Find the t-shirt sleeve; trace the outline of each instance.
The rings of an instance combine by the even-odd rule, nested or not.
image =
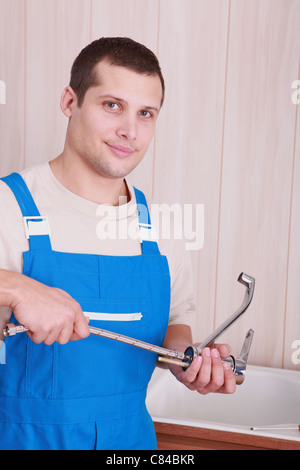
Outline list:
[[[195,318],[195,305],[194,290],[190,252],[185,249],[184,240],[170,240],[168,248],[164,251],[169,251],[168,257],[171,280],[171,299],[169,321],[169,325],[182,324],[192,326]]]
[[[183,236],[177,236],[184,233],[180,225],[175,226],[175,222],[169,216],[168,211],[162,211],[164,215],[156,216],[154,211],[159,209],[155,205],[151,207],[151,222],[154,223],[155,230],[158,235],[158,242],[161,254],[167,256],[171,279],[171,299],[169,319],[169,325],[180,324],[188,325],[192,327],[195,319],[195,309],[194,284],[192,270],[191,253],[187,248],[188,246]],[[165,215],[165,219],[162,224],[162,216]],[[179,220],[177,224],[181,223]]]
[[[23,219],[21,211],[14,195],[8,186],[4,182],[0,181],[0,268],[17,272],[22,272],[22,253],[28,250],[28,243],[24,233]]]
[[[23,260],[22,253],[28,249],[28,244],[24,234],[24,230],[22,220],[22,215],[18,204],[13,193],[8,186],[4,182],[0,181],[0,269],[22,273]],[[0,306],[0,331],[4,328],[6,323],[10,321],[11,311],[8,306]]]

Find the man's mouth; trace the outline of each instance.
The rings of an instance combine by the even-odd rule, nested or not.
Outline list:
[[[120,157],[129,157],[134,151],[135,150],[130,147],[119,145],[115,145],[109,144],[107,143],[108,146],[113,153]]]

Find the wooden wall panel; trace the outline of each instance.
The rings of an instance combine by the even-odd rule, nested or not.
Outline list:
[[[283,366],[284,368],[300,370],[300,291],[299,287],[300,277],[300,251],[299,247],[300,233],[300,108],[300,104],[293,103],[295,115],[295,129],[294,152],[294,170],[291,191],[291,210],[290,233],[290,238],[288,264],[286,311],[285,325],[284,359]],[[300,82],[300,59],[299,62],[299,72],[298,79]],[[300,96],[298,93],[298,101]]]
[[[297,75],[299,52],[299,1],[274,0],[241,2],[231,1],[228,72],[227,84],[220,231],[217,303],[217,318],[219,322],[241,302],[241,288],[232,281],[242,269],[256,278],[256,293],[251,308],[236,328],[228,333],[228,337],[234,348],[240,347],[241,337],[250,326],[256,330],[251,358],[255,363],[281,367],[282,357],[289,229],[290,202],[293,161],[295,110],[291,102],[291,84]]]
[[[25,100],[24,85],[24,79],[25,75],[24,66],[24,3],[17,0],[0,0],[0,78],[5,84],[5,90],[6,104],[0,104],[0,176],[3,176],[16,169],[22,169],[24,162],[24,104]]]
[[[25,165],[29,166],[47,161],[57,156],[63,149],[67,119],[62,113],[59,106],[61,94],[64,87],[68,85],[70,76],[70,71],[73,61],[79,52],[90,41],[90,3],[85,0],[26,0],[26,115],[25,119],[26,129]]]
[[[158,0],[92,0],[92,40],[102,37],[115,36],[120,36],[129,37],[137,41],[142,43],[149,48],[155,53],[157,53],[158,15]],[[141,163],[132,173],[128,179],[134,184],[144,190],[148,197],[152,197],[153,160],[154,148],[155,146],[153,141],[144,159]]]
[[[222,150],[223,112],[227,46],[228,8],[229,2],[200,0],[163,0],[160,9],[159,54],[166,81],[166,98],[158,124],[155,159],[154,199],[159,202],[187,204],[199,204],[204,204],[204,245],[201,250],[191,251],[195,282],[197,310],[197,318],[194,330],[194,338],[198,341],[210,332],[214,324],[214,306],[216,262],[218,235],[219,197]]]

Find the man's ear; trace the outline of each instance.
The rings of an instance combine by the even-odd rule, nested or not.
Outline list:
[[[72,110],[73,106],[77,103],[77,97],[75,93],[71,87],[69,86],[68,86],[63,90],[61,98],[60,105],[62,111],[65,115],[66,116],[70,118],[72,115]]]

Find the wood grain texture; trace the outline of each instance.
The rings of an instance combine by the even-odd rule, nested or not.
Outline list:
[[[0,58],[0,79],[5,83],[6,93],[6,104],[0,104],[0,176],[6,175],[15,169],[19,170],[23,168],[24,164],[24,137],[25,83],[25,66],[24,43],[25,30],[24,21],[24,3],[17,0],[0,0],[0,45],[1,49]]]
[[[243,270],[257,279],[253,303],[244,318],[225,335],[235,351],[240,348],[242,337],[251,326],[255,331],[251,359],[254,363],[282,367],[283,336],[285,317],[285,295],[287,268],[291,183],[292,179],[295,120],[295,108],[291,101],[291,84],[298,72],[299,46],[299,3],[294,1],[268,0],[262,2],[255,0],[251,2],[231,1],[229,48],[224,143],[219,252],[216,315],[218,324],[241,302],[241,288],[232,281]]]
[[[194,338],[198,341],[210,333],[214,325],[214,298],[215,292],[220,180],[221,170],[224,97],[227,45],[228,11],[228,2],[218,1],[214,2],[193,0],[188,2],[180,0],[172,1],[166,0],[161,2],[159,42],[159,56],[166,81],[166,99],[159,122],[156,141],[154,185],[154,199],[172,204],[204,204],[204,247],[200,250],[190,252],[193,264],[198,318],[194,327]]]
[[[201,428],[197,427],[175,424],[159,422],[155,422],[155,428],[157,436],[158,446],[159,450],[226,450],[300,450],[300,442],[248,434]]]
[[[295,128],[294,151],[293,178],[291,186],[290,228],[289,248],[288,257],[288,273],[287,280],[286,303],[285,331],[284,354],[283,368],[300,370],[300,296],[299,291],[300,269],[300,252],[299,248],[300,232],[300,112],[299,105],[293,103],[295,112]],[[299,61],[299,68],[298,77],[300,90],[300,58]]]
[[[25,165],[29,166],[47,161],[57,156],[63,149],[67,119],[60,110],[60,99],[63,88],[69,84],[70,72],[73,61],[80,51],[90,41],[90,2],[84,0],[26,0],[26,113],[25,122],[26,128]]]

